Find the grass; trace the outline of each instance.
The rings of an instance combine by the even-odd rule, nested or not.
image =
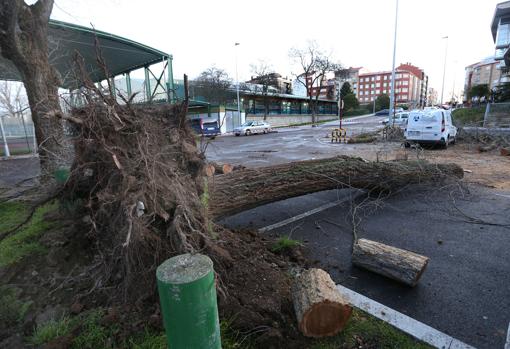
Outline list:
[[[59,320],[54,320],[36,328],[34,332],[28,341],[34,345],[42,345],[52,340],[66,335],[70,333],[71,329],[71,321],[68,317],[64,317]]]
[[[0,204],[0,234],[9,231],[13,229],[24,221],[29,213],[29,209],[25,203],[19,202],[4,202]]]
[[[2,286],[0,289],[0,327],[7,328],[15,325],[22,321],[29,308],[32,303],[19,300],[19,290],[11,287]]]
[[[377,140],[377,137],[372,133],[363,133],[350,138],[349,137],[348,143],[354,144],[355,143],[369,143],[373,142]]]
[[[289,238],[291,237],[283,236],[285,237],[280,237],[273,245],[271,248],[272,253],[273,252],[280,252],[294,248],[298,246],[302,246],[302,244],[300,241]]]
[[[311,349],[357,348],[362,346],[384,349],[427,349],[432,347],[418,341],[385,322],[375,318],[360,310],[354,309],[352,316],[344,330],[337,336],[319,340],[312,345]]]
[[[483,122],[485,113],[485,107],[475,107],[473,108],[465,108],[457,109],[453,111],[452,116],[454,124],[458,126],[469,125],[476,125],[480,126]]]
[[[44,247],[37,242],[38,238],[53,225],[51,223],[44,220],[44,215],[49,212],[57,209],[57,202],[47,203],[37,208],[31,220],[11,235],[0,241],[0,267],[7,266],[20,261],[25,257],[34,253],[41,253],[45,251]],[[2,210],[0,214],[0,222],[3,222],[5,216],[9,221],[8,226],[15,227],[17,222],[22,219],[17,215],[26,217],[26,208],[10,203],[6,204],[16,206],[11,206],[6,211]]]

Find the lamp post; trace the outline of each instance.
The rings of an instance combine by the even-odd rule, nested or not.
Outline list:
[[[237,42],[235,44],[235,55],[236,75],[236,83],[237,103],[237,108],[239,120],[241,121],[241,117],[239,89],[238,69],[238,61],[237,46],[239,46],[241,44]]]
[[[391,90],[390,97],[389,116],[390,120],[392,119],[394,115],[395,93],[395,72],[396,50],[397,35],[398,17],[398,10],[399,0],[396,0],[395,20],[394,35],[393,59],[392,69]]]
[[[445,52],[444,60],[443,73],[442,86],[441,93],[440,104],[443,105],[444,86],[445,82],[446,64],[447,60],[448,44],[448,36],[446,36],[441,39],[446,39]]]

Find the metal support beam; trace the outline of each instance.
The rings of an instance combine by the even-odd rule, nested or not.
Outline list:
[[[126,87],[128,95],[128,100],[131,96],[132,94],[131,81],[130,74],[128,71],[125,75],[126,83]]]
[[[145,77],[145,86],[146,98],[146,102],[150,102],[151,100],[151,92],[150,79],[148,67],[144,67]]]
[[[168,79],[167,86],[168,84],[167,90],[170,102],[175,102],[176,98],[175,93],[174,81],[173,72],[173,55],[172,57],[171,55],[167,57],[168,65],[167,70],[168,68]]]

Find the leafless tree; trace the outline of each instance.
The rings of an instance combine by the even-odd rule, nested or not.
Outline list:
[[[295,74],[297,81],[303,85],[306,89],[309,100],[310,109],[312,116],[312,124],[314,127],[317,121],[318,101],[320,95],[321,89],[325,87],[327,82],[326,73],[339,70],[343,68],[339,63],[335,63],[331,57],[319,48],[316,42],[310,41],[305,49],[296,48],[292,48],[289,53],[290,58],[294,61],[295,64],[298,64],[301,71],[297,74]]]
[[[224,104],[228,102],[232,99],[232,91],[231,93],[232,80],[224,70],[213,66],[205,70],[190,84],[191,89],[193,90],[195,95],[199,95],[205,98],[208,102],[220,104]]]
[[[275,86],[275,76],[273,67],[264,60],[259,60],[258,64],[252,64],[251,67],[252,74],[254,74],[252,80],[256,85],[255,91],[261,94],[264,107],[264,120],[266,120],[269,112],[270,92],[270,87]]]
[[[24,110],[28,109],[28,105],[22,84],[13,82],[5,81],[0,82],[0,114],[11,117],[19,117]]]
[[[48,174],[51,174],[61,166],[65,156],[65,138],[61,119],[62,113],[59,102],[58,89],[61,80],[55,68],[50,65],[48,54],[48,23],[54,0],[40,0],[30,5],[26,4],[23,0],[0,0],[0,45],[1,55],[12,62],[19,72],[25,87],[33,119],[39,150],[43,178],[49,178]]]

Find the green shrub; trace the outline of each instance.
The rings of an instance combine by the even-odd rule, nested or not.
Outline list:
[[[472,108],[465,108],[457,109],[453,111],[452,116],[453,121],[456,126],[472,125],[481,126],[483,123],[485,112],[485,107],[476,107]]]
[[[71,329],[72,321],[68,317],[64,317],[59,320],[54,320],[37,327],[31,337],[30,336],[28,341],[32,344],[37,345],[42,345],[51,341],[57,338],[65,336],[70,333]]]
[[[290,237],[284,236],[285,237],[280,237],[273,245],[271,249],[271,251],[275,252],[279,252],[297,247],[298,246],[302,246],[302,244],[300,241],[291,239]]]

